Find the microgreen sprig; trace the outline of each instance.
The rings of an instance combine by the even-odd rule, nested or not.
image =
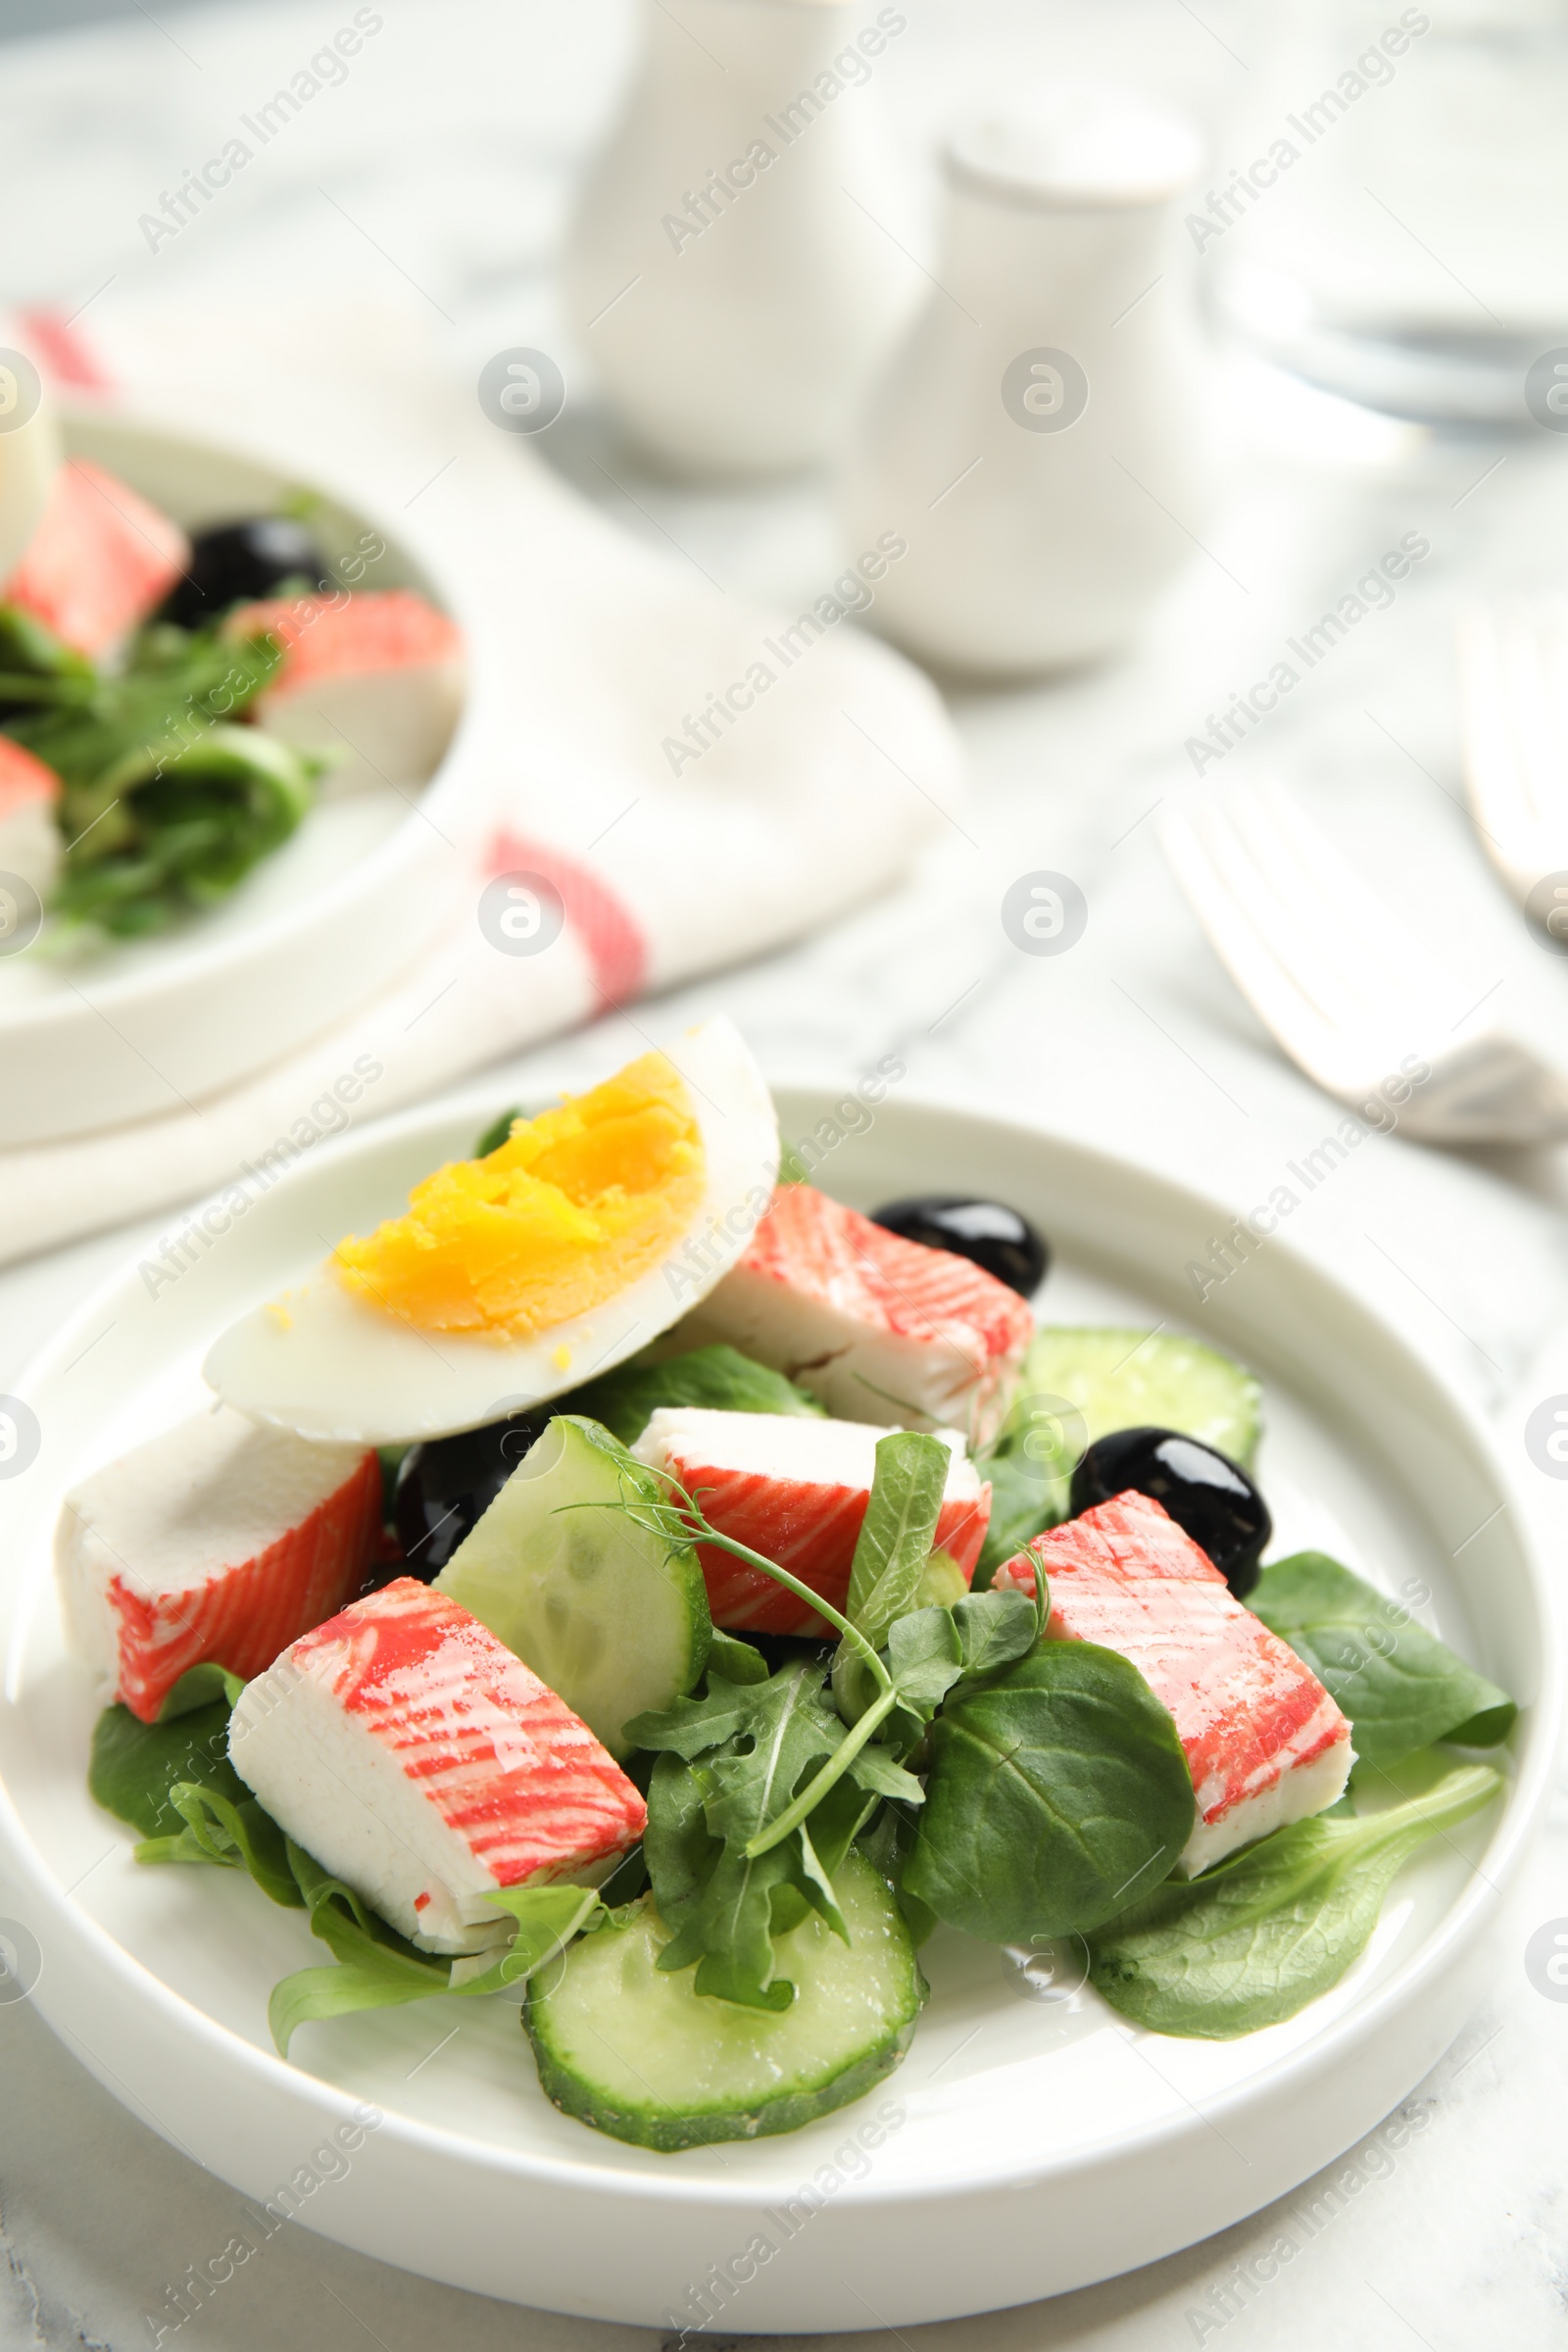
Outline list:
[[[831,1624],[865,1666],[875,1686],[876,1696],[805,1789],[781,1813],[749,1840],[743,1850],[748,1859],[758,1858],[785,1840],[816,1809],[898,1703],[898,1692],[882,1659],[867,1638],[818,1592],[761,1554],[711,1526],[698,1502],[666,1469],[654,1472],[669,1491],[669,1499],[660,1504],[626,1497],[616,1502],[563,1506],[566,1508],[603,1508],[622,1511],[641,1531],[679,1544],[701,1543],[713,1545],[791,1592]]]

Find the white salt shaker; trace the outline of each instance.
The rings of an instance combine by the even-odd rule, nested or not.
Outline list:
[[[881,376],[847,464],[842,503],[848,542],[858,547],[891,528],[908,543],[877,592],[878,623],[923,660],[966,671],[1013,676],[1094,660],[1128,638],[1157,591],[1191,554],[1206,476],[1204,361],[1192,307],[1187,249],[1174,203],[1201,168],[1201,145],[1186,119],[1128,90],[1079,83],[986,111],[956,132],[945,152],[950,207],[936,291]]]
[[[879,76],[909,23],[902,6],[867,9],[820,0],[643,0],[645,51],[623,115],[592,171],[564,256],[564,297],[586,353],[629,434],[663,464],[689,475],[732,477],[796,470],[836,452],[874,370],[927,284],[906,248],[920,249],[906,180],[885,131]]]

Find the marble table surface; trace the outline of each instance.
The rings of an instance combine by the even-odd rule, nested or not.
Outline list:
[[[1045,688],[953,697],[977,794],[907,885],[825,937],[682,993],[660,1016],[730,1010],[772,1071],[851,1076],[897,1049],[921,1089],[1047,1121],[1250,1204],[1334,1122],[1327,1101],[1278,1056],[1199,935],[1164,867],[1155,813],[1191,782],[1183,739],[1403,531],[1425,532],[1433,552],[1396,600],[1334,652],[1233,762],[1289,776],[1360,867],[1501,1018],[1549,1047],[1568,1015],[1568,965],[1541,952],[1479,856],[1459,801],[1450,617],[1467,595],[1554,583],[1568,525],[1568,451],[1559,441],[1443,440],[1344,410],[1231,355],[1215,373],[1230,466],[1201,544],[1134,653],[1101,672]],[[172,10],[0,50],[0,182],[9,225],[6,298],[77,307],[105,287],[226,303],[242,292],[423,296],[447,313],[455,386],[504,345],[563,347],[548,267],[564,206],[625,68],[630,23],[617,0],[387,0],[384,34],[204,231],[148,259],[135,218],[224,122],[319,45],[326,19],[289,3]],[[1568,2320],[1568,2219],[1559,2120],[1568,2097],[1568,2004],[1542,1997],[1522,1964],[1530,1928],[1568,1911],[1568,1788],[1542,1843],[1522,1910],[1518,1958],[1407,2107],[1419,2123],[1395,2161],[1367,2157],[1356,2192],[1277,2285],[1219,2323],[1224,2278],[1275,2233],[1269,2211],[1182,2255],[1043,2306],[899,2333],[909,2347],[1146,2352],[1222,2337],[1228,2352],[1298,2344],[1380,2352],[1555,2347]],[[1304,1205],[1295,1240],[1393,1314],[1428,1358],[1476,1397],[1515,1447],[1530,1405],[1568,1385],[1563,1152],[1436,1152],[1377,1135]],[[140,2347],[181,2248],[208,2245],[235,2200],[100,2091],[23,2000],[0,2010],[0,2347]],[[912,29],[889,63],[889,92],[914,149],[956,100],[1026,69],[1136,71],[1222,128],[1247,73],[1245,13],[1132,0],[1073,12],[1060,0],[907,0]],[[435,2286],[293,2231],[188,2327],[217,2352],[373,2341],[401,2352],[452,2331],[476,2351],[634,2352],[656,2334],[520,2310]],[[824,485],[705,495],[598,466],[612,437],[592,412],[564,417],[549,454],[588,497],[739,590],[791,596],[839,568]],[[133,1226],[0,1276],[0,1388],[79,1296],[152,1230]],[[996,911],[1009,881],[1042,866],[1070,873],[1089,901],[1089,928],[1070,956],[1032,959],[1009,945]],[[517,1086],[536,1093],[612,1059],[624,1046],[613,1020],[518,1064]],[[1524,1497],[1562,1555],[1563,1491],[1539,1478]],[[367,227],[358,239],[333,220],[323,190]]]

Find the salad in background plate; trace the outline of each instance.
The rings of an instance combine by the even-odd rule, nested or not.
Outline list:
[[[88,1774],[94,1797],[137,1832],[140,1861],[240,1870],[325,1947],[275,1987],[270,2013],[276,2045],[330,2017],[440,1995],[514,1999],[546,2094],[589,2127],[660,2151],[789,2131],[860,2096],[901,2063],[926,1998],[919,1947],[938,1930],[1030,1953],[1071,1938],[1097,1996],[1149,2031],[1225,2039],[1292,2017],[1354,1965],[1408,1856],[1497,1796],[1513,1702],[1394,1601],[1321,1551],[1270,1561],[1271,1516],[1251,1472],[1264,1401],[1248,1369],[1181,1334],[1035,1324],[1049,1247],[1008,1205],[975,1195],[892,1202],[869,1219],[779,1170],[768,1092],[736,1032],[716,1021],[532,1118],[509,1113],[466,1159],[430,1171],[400,1215],[341,1241],[318,1273],[232,1327],[208,1357],[215,1406],[85,1479],[63,1509],[56,1557],[73,1642],[103,1699]]]
[[[379,549],[373,532],[332,571],[310,536],[309,510],[238,516],[191,536],[103,466],[78,456],[55,465],[41,489],[36,467],[0,476],[0,506],[26,501],[25,530],[0,529],[0,543],[21,545],[0,585],[0,874],[34,894],[60,934],[143,937],[221,899],[294,832],[321,791],[376,782],[416,788],[432,775],[456,724],[463,689],[462,642],[451,620],[414,591],[359,586]]]

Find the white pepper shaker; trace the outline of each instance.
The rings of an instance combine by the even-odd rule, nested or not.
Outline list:
[[[1076,84],[990,109],[957,130],[945,151],[950,199],[938,288],[879,380],[846,465],[842,505],[849,543],[894,528],[909,548],[878,590],[877,623],[924,661],[973,673],[1015,676],[1095,660],[1129,638],[1159,589],[1191,554],[1206,478],[1204,369],[1176,201],[1200,172],[1202,148],[1186,119],[1138,94],[1102,84]]]
[[[591,172],[563,261],[565,304],[589,361],[630,435],[664,465],[689,475],[732,478],[796,470],[836,453],[874,369],[915,306],[926,282],[905,248],[919,248],[906,181],[885,130],[880,83],[888,51],[908,31],[904,8],[845,6],[841,0],[643,0],[645,51],[622,118]]]

